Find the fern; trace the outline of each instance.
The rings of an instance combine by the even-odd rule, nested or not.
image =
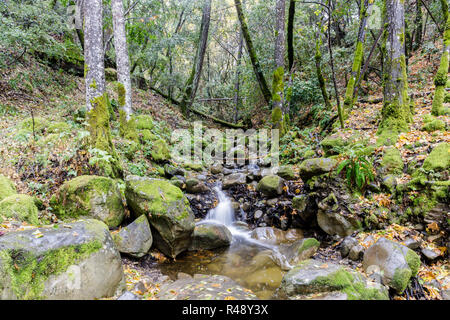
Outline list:
[[[342,161],[337,168],[337,175],[341,174],[341,173],[345,168],[345,175],[349,188],[351,189],[355,188],[362,193],[363,193],[368,184],[374,181],[375,177],[373,173],[373,167],[369,160],[364,156],[352,154],[349,158]]]

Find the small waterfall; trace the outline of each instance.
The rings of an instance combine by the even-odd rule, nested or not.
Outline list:
[[[231,225],[236,221],[234,211],[232,207],[231,202],[222,190],[220,186],[216,186],[214,189],[217,194],[219,199],[219,203],[216,208],[210,210],[206,217],[206,220],[217,222],[221,223],[229,228],[233,226]]]

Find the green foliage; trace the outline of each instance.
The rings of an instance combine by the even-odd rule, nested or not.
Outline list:
[[[371,163],[366,156],[358,155],[356,153],[352,153],[347,159],[342,161],[339,165],[336,170],[338,176],[345,168],[345,177],[347,181],[349,188],[356,186],[358,191],[363,192],[369,183],[375,179],[373,171],[374,171]]]

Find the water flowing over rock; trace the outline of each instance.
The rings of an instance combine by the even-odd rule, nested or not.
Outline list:
[[[375,265],[381,269],[383,273],[382,280],[385,285],[387,285],[396,290],[400,293],[404,291],[409,282],[410,278],[416,276],[418,272],[421,263],[420,258],[415,252],[405,246],[385,238],[380,238],[378,241],[367,249],[364,254],[363,265],[364,270],[367,270],[370,266]]]
[[[50,203],[54,209],[57,216],[62,219],[67,218],[75,218],[84,216],[94,218],[103,221],[110,227],[116,227],[120,225],[125,215],[125,211],[117,182],[109,178],[97,176],[80,176],[63,184],[55,196],[51,199]]]
[[[222,183],[222,187],[224,190],[240,184],[245,184],[246,182],[246,175],[243,173],[234,173],[224,177]]]
[[[130,176],[126,178],[126,188],[125,192],[128,204],[135,216],[146,215],[152,227],[152,233],[155,246],[166,255],[174,258],[180,253],[188,249],[191,242],[191,236],[195,226],[194,220],[194,216],[189,205],[189,202],[180,189],[176,187],[166,180],[151,179],[134,176]]]
[[[194,278],[183,278],[169,284],[162,286],[157,296],[161,300],[225,300],[231,297],[238,300],[257,300],[257,297],[249,290],[242,287],[228,277],[216,275],[211,276],[205,275],[194,275]]]
[[[146,216],[147,215],[142,215],[127,226],[123,228],[117,233],[113,234],[113,239],[119,252],[128,254],[129,255],[138,258],[145,256],[151,248],[153,242],[153,238],[151,232],[150,225]]]
[[[120,256],[109,233],[108,227],[102,222],[97,220],[82,220],[77,222],[68,224],[59,224],[57,228],[42,228],[31,230],[12,232],[0,237],[0,299],[95,299],[114,296],[117,290],[124,286],[124,276]]]

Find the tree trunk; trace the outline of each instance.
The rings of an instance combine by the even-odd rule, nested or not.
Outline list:
[[[102,160],[96,164],[101,174],[115,178],[121,177],[123,173],[120,167],[117,155],[115,152],[111,137],[110,126],[109,100],[105,88],[104,58],[103,43],[102,16],[103,9],[101,0],[92,0],[84,5],[84,27],[85,41],[84,45],[85,49],[85,72],[86,98],[88,127],[90,132],[91,146],[95,149],[105,151],[113,156],[111,160]]]
[[[239,43],[237,61],[235,80],[235,86],[234,105],[235,107],[234,122],[237,123],[239,114],[239,108],[241,104],[240,93],[240,75],[241,71],[240,70],[242,58],[243,50],[243,44],[244,38],[243,40],[242,30],[240,33],[239,39]]]
[[[445,113],[445,111],[443,103],[445,99],[447,82],[448,82],[448,74],[450,54],[450,15],[448,11],[448,7],[447,0],[441,0],[441,5],[446,23],[444,33],[444,50],[441,59],[440,66],[434,80],[435,86],[436,86],[432,109],[432,114],[437,116],[441,115]]]
[[[186,115],[188,110],[192,105],[194,99],[196,95],[198,88],[202,71],[204,59],[207,47],[209,31],[211,12],[211,0],[205,0],[203,10],[202,20],[200,30],[200,37],[198,42],[198,46],[196,56],[191,74],[186,84],[181,105],[182,112]]]
[[[384,97],[382,113],[382,120],[379,129],[380,138],[379,143],[387,145],[394,144],[399,132],[406,131],[411,120],[410,103],[408,95],[408,85],[406,68],[405,47],[405,12],[403,0],[385,0],[384,5],[385,18],[384,47],[386,52],[384,63],[384,72],[383,76],[384,80],[383,93]]]
[[[421,46],[422,42],[423,22],[422,8],[422,4],[420,0],[416,0],[416,13],[415,22],[416,30],[414,37],[414,44],[413,49],[416,50]]]
[[[117,83],[118,101],[120,108],[120,132],[121,136],[131,140],[138,141],[134,120],[130,118],[133,113],[132,108],[132,94],[130,70],[130,64],[126,37],[123,0],[111,0],[113,21],[114,43],[116,58],[118,85]]]
[[[257,56],[249,32],[246,20],[243,11],[241,0],[234,0],[237,13],[241,25],[241,29],[244,37],[248,52],[257,81],[259,85],[264,98],[267,105],[271,105],[270,104],[272,98],[272,95],[269,89]]]
[[[273,77],[273,94],[272,98],[273,104],[272,121],[276,128],[280,129],[282,135],[285,129],[284,100],[284,66],[285,44],[285,0],[276,0],[276,31],[275,54],[274,60],[275,62],[275,69]]]
[[[323,99],[327,110],[331,110],[332,108],[326,88],[326,86],[324,78],[321,69],[321,65],[322,55],[320,49],[321,43],[322,43],[320,35],[320,30],[317,34],[316,43],[315,60],[316,68],[316,72],[319,84],[322,94]]]
[[[295,9],[296,1],[294,0],[290,0],[289,11],[288,20],[287,33],[288,55],[289,66],[289,70],[293,70],[292,69],[294,62],[294,37],[293,32],[294,28],[295,16],[296,7]]]
[[[354,91],[355,83],[359,82],[359,78],[364,54],[364,46],[368,13],[372,4],[367,0],[361,0],[360,13],[360,22],[358,35],[356,45],[354,58],[352,68],[351,75],[347,85],[344,103],[344,109],[347,113],[353,106],[353,103],[356,99],[356,93],[354,97]]]

